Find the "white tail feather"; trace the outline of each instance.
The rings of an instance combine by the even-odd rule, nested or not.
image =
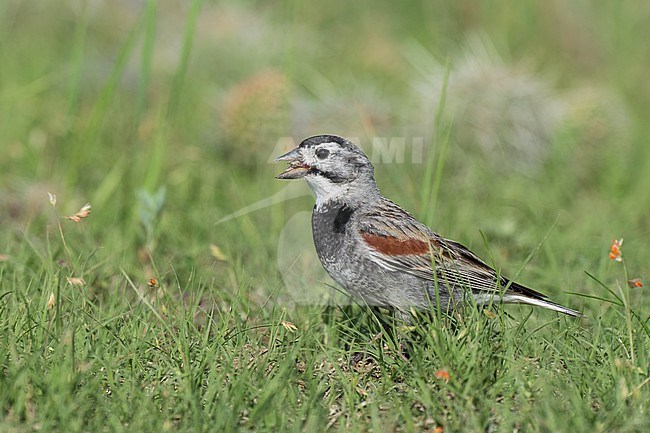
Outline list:
[[[531,297],[516,293],[507,293],[502,297],[498,295],[491,295],[485,294],[475,295],[475,299],[478,305],[485,305],[493,302],[514,303],[525,304],[545,308],[575,317],[585,317],[582,313],[545,299]]]
[[[566,314],[575,317],[585,317],[582,313],[547,300],[543,299],[528,297],[524,295],[517,294],[513,294],[507,293],[503,298],[503,302],[508,303],[521,303],[541,307]]]

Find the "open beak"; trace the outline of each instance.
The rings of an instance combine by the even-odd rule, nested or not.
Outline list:
[[[294,148],[294,149],[278,157],[274,160],[275,162],[288,161],[291,165],[284,171],[275,177],[279,179],[299,179],[304,177],[309,171],[311,167],[303,163],[299,148]]]

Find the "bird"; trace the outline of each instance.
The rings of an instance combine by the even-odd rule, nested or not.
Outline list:
[[[541,307],[575,317],[583,317],[580,312],[554,302],[543,294],[502,276],[461,243],[442,237],[399,206],[381,194],[375,181],[373,165],[361,148],[349,140],[336,135],[323,134],[306,138],[295,148],[276,158],[274,162],[288,162],[288,168],[275,177],[285,180],[305,179],[316,198],[311,221],[314,246],[320,261],[327,273],[348,292],[370,306],[387,307],[407,316],[415,311],[439,308],[446,313],[457,311],[473,303],[478,306],[487,306],[499,303],[515,303]]]

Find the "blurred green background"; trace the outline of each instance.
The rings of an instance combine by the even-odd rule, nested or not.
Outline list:
[[[311,2],[289,1],[5,1],[0,2],[0,279],[3,293],[21,292],[45,305],[57,276],[84,278],[84,299],[119,310],[122,301],[136,299],[127,282],[155,303],[146,281],[151,277],[183,298],[200,288],[202,298],[253,322],[278,319],[277,311],[263,308],[282,299],[282,280],[276,262],[279,232],[296,212],[310,210],[313,203],[305,185],[296,185],[295,197],[218,224],[226,216],[283,190],[288,185],[273,178],[283,168],[268,161],[288,143],[323,132],[356,138],[370,155],[377,137],[404,137],[407,147],[405,162],[378,161],[376,175],[381,191],[443,235],[461,241],[513,275],[541,241],[543,247],[521,273],[520,280],[595,318],[611,313],[611,303],[564,293],[569,292],[609,299],[611,294],[585,274],[586,270],[607,286],[626,287],[625,278],[639,278],[647,286],[650,230],[650,79],[650,3],[577,1],[346,1]],[[625,238],[625,271],[606,257],[613,238]],[[91,202],[92,214],[78,225],[63,218]],[[650,304],[641,288],[629,294],[633,306],[644,312]],[[423,160],[410,160],[409,145],[420,139],[424,144]],[[58,196],[54,212],[46,193]],[[308,271],[322,272],[316,261]]]
[[[377,177],[384,192],[445,235],[482,249],[479,229],[486,232],[494,248],[502,246],[514,256],[500,258],[504,264],[527,253],[559,214],[559,224],[547,244],[569,289],[586,286],[583,270],[597,266],[612,238],[623,236],[642,251],[649,233],[650,152],[647,145],[650,92],[646,21],[650,8],[642,4],[627,5],[580,2],[370,2],[307,4],[300,2],[163,2],[147,1],[83,2],[39,2],[7,1],[0,7],[2,37],[0,71],[1,219],[4,237],[37,228],[47,215],[46,191],[58,194],[61,212],[72,213],[86,201],[95,207],[88,235],[105,259],[130,268],[139,248],[155,240],[159,256],[213,266],[206,246],[213,242],[248,269],[265,269],[261,284],[275,284],[277,275],[271,272],[278,232],[292,209],[310,209],[307,196],[280,209],[263,210],[218,227],[212,223],[285,187],[271,178],[280,168],[268,163],[282,136],[296,140],[323,132],[358,138],[369,154],[374,137],[422,137],[426,150],[423,164],[389,164],[379,164]],[[155,234],[143,228],[138,190],[151,195],[166,187],[165,211],[156,218]]]
[[[72,212],[88,200],[95,208],[89,236],[121,253],[106,256],[128,259],[142,234],[137,190],[153,192],[166,187],[165,209],[155,233],[159,254],[195,257],[207,249],[195,240],[211,241],[247,262],[265,263],[273,256],[274,235],[287,215],[268,209],[222,227],[211,223],[286,186],[271,179],[280,168],[268,163],[281,137],[300,139],[323,131],[356,138],[369,153],[374,137],[423,137],[426,159],[442,170],[435,192],[422,180],[428,164],[410,164],[408,151],[405,164],[379,164],[377,176],[383,191],[447,236],[482,245],[477,228],[486,231],[497,245],[527,249],[539,240],[539,227],[548,227],[559,214],[556,236],[571,240],[553,248],[566,265],[592,266],[613,237],[626,236],[630,245],[648,238],[649,181],[648,118],[650,100],[646,20],[650,11],[644,4],[625,5],[582,2],[370,2],[307,4],[300,2],[159,2],[149,1],[81,2],[41,2],[5,1],[0,9],[2,28],[0,73],[1,215],[3,227],[19,231],[45,214],[46,190],[58,194],[61,212]],[[308,210],[309,197],[287,205]],[[569,279],[583,279],[573,267]]]

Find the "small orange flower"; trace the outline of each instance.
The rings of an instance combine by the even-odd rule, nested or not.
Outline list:
[[[434,376],[438,379],[445,380],[443,381],[448,382],[450,379],[450,374],[444,369],[443,369],[436,371],[434,374]]]
[[[79,222],[83,219],[89,216],[89,215],[91,211],[91,205],[88,203],[82,207],[76,214],[69,216],[65,216],[64,218],[71,220],[78,223]]]
[[[639,288],[643,287],[643,284],[640,278],[633,278],[635,279],[628,280],[628,286],[633,289],[635,288]]]
[[[616,239],[615,238],[610,248],[609,258],[616,261],[621,262],[623,261],[622,255],[621,248],[623,244],[623,240],[622,238],[618,240]]]

